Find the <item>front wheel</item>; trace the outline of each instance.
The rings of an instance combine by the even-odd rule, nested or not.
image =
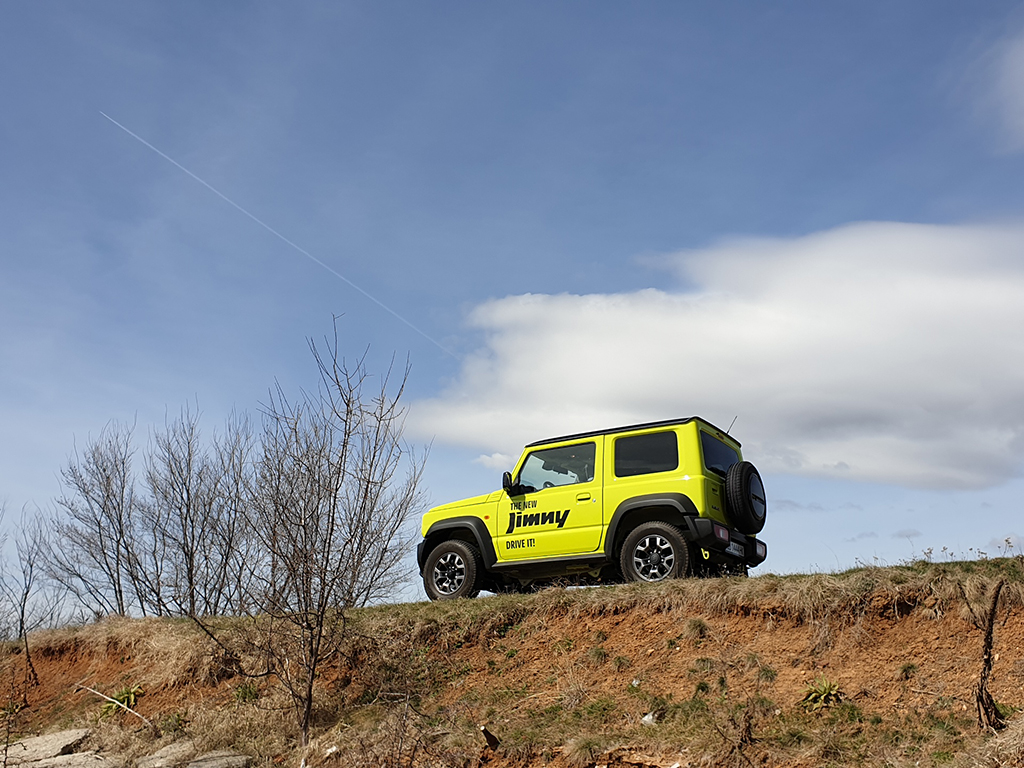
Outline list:
[[[442,542],[432,550],[424,564],[423,577],[424,588],[430,600],[446,600],[475,597],[480,591],[481,558],[478,549],[465,541],[452,539]]]
[[[666,522],[655,521],[640,525],[629,534],[624,541],[620,555],[620,565],[622,573],[627,581],[641,581],[654,583],[684,576],[690,571],[690,549],[679,528]]]

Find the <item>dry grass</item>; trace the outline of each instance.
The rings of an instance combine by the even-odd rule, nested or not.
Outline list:
[[[146,688],[177,687],[187,685],[211,685],[231,675],[234,669],[225,661],[223,652],[189,620],[175,619],[109,617],[93,624],[42,631],[32,635],[31,642],[45,655],[72,653],[103,648],[107,657],[119,657],[142,673],[136,681]]]
[[[895,567],[864,567],[843,573],[684,580],[655,586],[631,584],[587,589],[550,588],[534,595],[503,595],[470,601],[381,607],[353,614],[353,625],[364,636],[409,638],[446,651],[472,644],[498,643],[506,637],[519,641],[545,629],[555,619],[589,620],[635,612],[746,616],[813,626],[814,652],[827,651],[840,631],[857,632],[866,614],[879,614],[898,618],[915,612],[936,617],[962,611],[963,597],[980,604],[997,578],[1008,578],[1003,606],[1015,611],[1024,605],[1024,566],[1018,558],[964,563],[918,563]],[[711,681],[706,694],[670,702],[637,698],[635,711],[599,711],[602,701],[587,695],[583,677],[577,675],[570,653],[554,658],[561,670],[554,684],[555,697],[519,698],[495,710],[509,721],[502,728],[512,736],[506,756],[512,759],[558,747],[570,762],[586,761],[597,744],[644,744],[653,751],[671,751],[673,745],[689,744],[692,754],[718,755],[713,759],[738,760],[732,741],[742,707]],[[760,750],[795,765],[807,760],[840,765],[904,764],[910,754],[919,755],[906,764],[943,765],[962,749],[967,734],[973,735],[971,717],[939,707],[923,710],[904,722],[870,726],[856,704],[847,703],[824,715],[795,711],[790,701],[776,705],[762,698],[753,723]],[[760,661],[746,672],[761,686],[771,686],[777,674],[770,666],[762,679]],[[662,707],[664,717],[655,728],[638,725],[643,712]],[[472,724],[464,724],[459,736],[444,737],[473,745]],[[698,639],[703,627],[684,622],[684,636]],[[427,699],[432,682],[425,679],[419,693]]]
[[[266,760],[313,766],[420,764],[462,766],[480,755],[479,718],[493,719],[504,743],[499,752],[509,764],[555,750],[569,763],[588,765],[610,746],[630,744],[664,755],[686,743],[692,754],[727,763],[770,753],[773,764],[896,765],[941,765],[963,752],[962,765],[994,767],[1024,764],[1024,725],[1019,723],[975,752],[963,751],[968,737],[977,740],[969,715],[934,703],[901,719],[888,716],[876,724],[850,700],[822,713],[803,712],[794,701],[776,701],[778,671],[744,648],[725,649],[714,616],[754,617],[765,626],[776,620],[811,627],[812,652],[825,653],[841,631],[852,638],[866,615],[958,615],[967,600],[980,605],[997,578],[1007,578],[1002,605],[1016,611],[1024,605],[1024,565],[1017,558],[969,563],[919,563],[889,568],[867,567],[836,574],[683,580],[655,586],[631,584],[587,589],[550,588],[531,595],[500,595],[476,600],[382,606],[351,612],[347,646],[321,677],[314,742],[301,754],[295,747],[296,725],[286,696],[271,679],[233,696],[245,678],[224,679],[235,670],[215,645],[186,620],[118,619],[32,635],[40,656],[74,655],[124,659],[133,681],[147,690],[193,688],[201,693],[180,709],[159,712],[166,734],[160,742],[125,719],[102,723],[94,736],[96,745],[133,760],[183,733],[195,740],[197,750],[233,748]],[[501,673],[517,664],[534,638],[569,624],[585,625],[634,612],[647,616],[670,612],[691,652],[701,656],[684,690],[662,695],[647,694],[646,684],[612,695],[600,689],[600,676],[619,674],[627,681],[642,673],[643,658],[621,656],[604,629],[588,629],[559,655],[549,646],[551,680],[537,679],[530,690],[511,688]],[[463,666],[466,648],[482,649],[475,658],[486,658],[487,685],[461,689],[471,670]],[[657,712],[656,726],[640,724],[646,712]],[[748,728],[756,740],[739,747]],[[229,632],[237,622],[225,618],[221,627]]]
[[[964,754],[956,763],[963,768],[1018,768],[1024,765],[1024,719],[1018,719],[1011,723],[1004,732]]]
[[[811,624],[827,622],[845,627],[870,610],[900,616],[920,607],[938,615],[951,611],[967,614],[962,592],[976,605],[981,605],[991,585],[1000,577],[1008,579],[1000,604],[1013,610],[1024,606],[1024,561],[1020,558],[1002,558],[983,561],[936,563],[920,562],[902,566],[859,568],[836,574],[767,575],[753,578],[687,579],[653,585],[635,583],[585,589],[553,587],[532,595],[497,595],[476,600],[382,606],[352,613],[355,627],[369,635],[379,631],[382,625],[407,627],[420,639],[431,639],[447,647],[483,637],[502,636],[529,617],[534,623],[550,617],[593,618],[636,611],[747,615],[790,620]]]
[[[195,735],[198,752],[231,748],[253,755],[262,756],[285,755],[295,747],[296,726],[293,714],[287,709],[282,708],[284,701],[280,700],[276,707],[273,702],[265,702],[258,706],[242,706],[227,708],[200,705],[189,712],[189,732]]]

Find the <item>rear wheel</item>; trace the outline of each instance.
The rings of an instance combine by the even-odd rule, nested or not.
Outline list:
[[[476,547],[463,540],[445,540],[433,549],[424,564],[423,577],[425,591],[431,600],[445,600],[474,597],[480,592],[481,557]]]
[[[620,555],[620,565],[623,576],[628,581],[660,582],[669,579],[685,576],[690,570],[690,549],[679,528],[666,522],[654,521],[640,525],[625,538]]]

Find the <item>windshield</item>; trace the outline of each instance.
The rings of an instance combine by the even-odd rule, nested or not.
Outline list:
[[[729,468],[739,461],[738,453],[732,447],[710,434],[701,430],[700,437],[705,467],[709,470],[723,477],[727,475]]]

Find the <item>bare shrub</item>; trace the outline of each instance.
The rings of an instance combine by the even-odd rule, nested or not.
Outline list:
[[[134,449],[132,442],[134,427],[111,422],[106,426],[97,439],[88,443],[80,455],[77,450],[61,473],[63,491],[55,503],[64,514],[51,521],[55,545],[46,549],[46,568],[49,576],[71,593],[83,608],[98,616],[109,614],[127,615],[135,607],[145,612],[150,603],[146,598],[147,592],[136,558],[139,529],[138,503],[132,464]]]
[[[14,558],[12,562],[0,561],[0,594],[3,598],[6,619],[11,624],[10,635],[21,644],[24,656],[24,687],[39,685],[38,676],[33,662],[28,633],[55,623],[61,615],[63,593],[45,589],[42,569],[49,544],[47,532],[43,519],[39,513],[30,514],[25,510],[17,530],[14,543]]]
[[[241,658],[260,658],[261,666],[245,670],[251,675],[276,676],[291,697],[303,746],[308,743],[317,681],[322,665],[339,656],[346,631],[346,609],[390,597],[403,576],[402,557],[408,545],[402,526],[423,505],[419,484],[423,465],[402,442],[404,411],[400,404],[406,377],[392,391],[390,370],[370,389],[371,377],[362,358],[349,367],[340,356],[336,334],[323,353],[314,343],[309,344],[320,373],[320,387],[291,401],[277,386],[264,409],[264,428],[258,454],[249,523],[258,543],[241,607],[251,619],[244,631],[219,632],[203,621],[200,626]]]
[[[158,611],[190,616],[232,613],[238,610],[249,585],[250,560],[254,538],[244,512],[251,494],[252,431],[247,418],[231,417],[222,436],[214,438],[212,449],[201,444],[198,413],[184,407],[177,419],[166,424],[164,430],[156,433],[147,462],[146,478],[150,496],[144,507],[147,526],[153,536],[145,547],[145,580]]]

